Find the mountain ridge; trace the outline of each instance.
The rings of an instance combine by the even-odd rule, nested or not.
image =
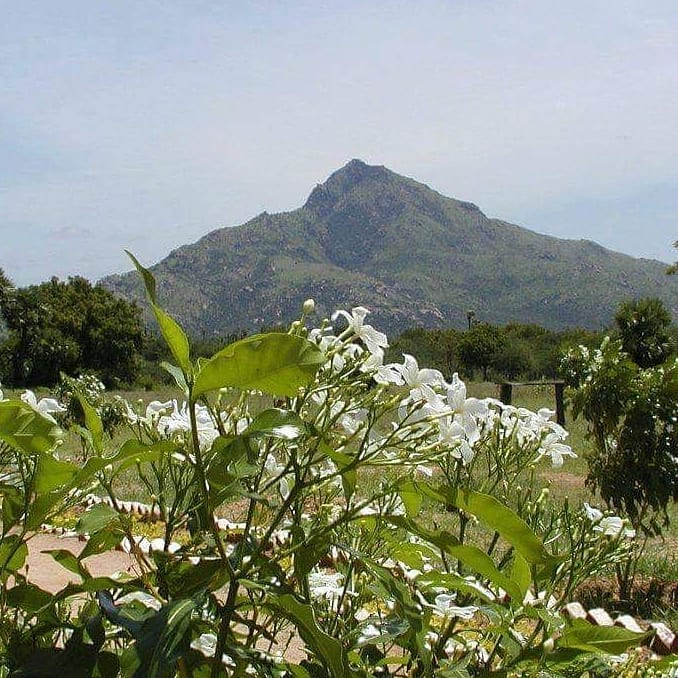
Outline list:
[[[465,326],[467,309],[474,309],[477,318],[491,322],[533,322],[555,329],[576,325],[597,328],[608,325],[620,300],[633,296],[659,296],[678,315],[678,287],[663,273],[667,265],[614,252],[590,241],[574,241],[547,236],[501,220],[489,218],[473,203],[446,197],[424,184],[379,166],[353,159],[313,188],[303,206],[277,214],[262,213],[242,225],[215,229],[192,244],[181,246],[151,268],[157,278],[160,297],[170,312],[194,334],[221,334],[242,329],[249,330],[295,318],[305,297],[314,297],[320,314],[328,316],[334,309],[363,304],[372,310],[374,324],[392,333],[416,325],[430,327]],[[142,300],[142,290],[135,274],[107,276],[101,283],[123,297]]]

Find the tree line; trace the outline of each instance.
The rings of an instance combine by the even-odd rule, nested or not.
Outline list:
[[[62,373],[70,375],[95,374],[109,387],[143,384],[150,388],[167,376],[155,365],[170,357],[154,332],[145,330],[140,306],[117,297],[99,285],[94,285],[82,277],[71,277],[66,282],[55,278],[37,285],[17,289],[0,268],[0,382],[10,387],[52,386]],[[598,346],[606,332],[577,328],[553,331],[535,324],[513,323],[500,326],[470,318],[467,330],[411,328],[392,340],[386,360],[399,361],[402,353],[414,355],[419,361],[439,370],[449,377],[456,371],[469,379],[496,380],[519,380],[552,379],[558,376],[561,357],[570,348],[581,344],[592,348]],[[677,330],[671,323],[671,315],[658,299],[624,302],[620,307],[612,333],[631,336],[638,346],[630,349],[638,358],[639,364],[655,359],[657,350],[664,354],[675,350]],[[194,355],[210,355],[224,345],[245,336],[245,332],[236,332],[222,337],[194,338],[191,342]]]

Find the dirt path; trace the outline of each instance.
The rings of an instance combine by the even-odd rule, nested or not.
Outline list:
[[[22,571],[29,574],[30,581],[44,590],[53,593],[57,592],[69,583],[80,583],[79,577],[59,564],[45,551],[58,550],[67,550],[77,556],[87,543],[74,537],[65,537],[49,534],[37,534],[29,539],[27,564]],[[126,572],[133,575],[137,573],[137,566],[133,558],[121,551],[112,551],[89,557],[84,562],[92,576],[109,576],[116,572]],[[302,649],[302,644],[294,638],[288,646],[286,637],[279,639],[282,644],[279,650],[287,660],[297,663],[306,656]]]
[[[37,534],[29,539],[27,565],[24,569],[24,573],[28,572],[30,581],[45,590],[53,593],[59,590],[69,583],[80,583],[79,577],[60,565],[47,553],[42,552],[53,550],[67,550],[77,556],[87,543],[73,537],[64,537],[48,534]],[[98,555],[92,556],[84,561],[85,565],[93,576],[101,576],[110,575],[118,571],[134,573],[135,563],[129,555],[119,551],[113,551]]]

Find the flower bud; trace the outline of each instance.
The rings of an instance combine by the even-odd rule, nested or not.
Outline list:
[[[310,315],[314,313],[315,309],[315,301],[311,298],[304,301],[302,308],[303,313],[306,315]]]
[[[555,642],[553,638],[549,638],[544,641],[543,646],[544,654],[550,654],[554,652],[555,648]]]

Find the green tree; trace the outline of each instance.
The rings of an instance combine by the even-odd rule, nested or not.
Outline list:
[[[667,274],[677,274],[678,272],[678,261],[671,265],[667,271]],[[674,248],[678,248],[678,240],[673,244]]]
[[[461,366],[466,373],[472,376],[477,369],[481,369],[484,381],[488,380],[489,369],[494,366],[505,345],[505,337],[500,328],[488,323],[479,323],[474,325],[460,337],[457,346],[457,356]]]
[[[617,312],[615,318],[622,344],[623,350],[636,364],[643,368],[655,366],[664,362],[671,353],[671,343],[668,331],[672,320],[671,315],[662,302],[656,298],[645,298],[638,300],[631,300],[622,303]]]
[[[56,383],[60,372],[71,374],[93,371],[109,386],[132,381],[136,374],[139,352],[143,339],[140,309],[135,305],[118,298],[102,287],[93,285],[84,278],[76,277],[63,282],[55,278],[46,283],[7,291],[0,296],[0,308],[8,333],[2,349],[9,357],[9,368],[5,378],[15,385],[50,385]]]
[[[572,350],[563,360],[563,371],[567,384],[574,388],[572,403],[575,417],[582,415],[588,422],[589,436],[593,443],[593,451],[587,459],[589,470],[587,482],[597,490],[608,505],[626,513],[636,528],[649,533],[660,533],[662,524],[668,524],[667,505],[670,500],[678,500],[678,466],[675,461],[675,452],[678,447],[678,428],[674,426],[678,411],[678,359],[674,358],[661,365],[645,368],[641,367],[624,352],[621,341],[606,338],[598,349],[590,351],[583,346]]]

